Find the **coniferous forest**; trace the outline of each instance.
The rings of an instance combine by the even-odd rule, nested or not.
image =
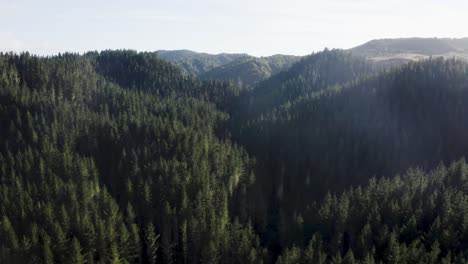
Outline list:
[[[390,68],[342,50],[326,50],[303,57],[290,67],[264,80],[250,80],[251,85],[240,85],[238,81],[220,76],[216,79],[200,78],[160,58],[158,53],[120,50],[48,56],[10,53],[0,53],[0,263],[140,264],[159,263],[329,263],[340,264],[363,263],[468,263],[468,257],[468,134],[468,63],[460,59],[431,58]]]

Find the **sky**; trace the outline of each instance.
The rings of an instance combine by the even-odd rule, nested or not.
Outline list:
[[[326,48],[350,48],[366,42],[372,39],[406,37],[449,37],[453,38],[468,37],[468,1],[463,0],[264,0],[116,0],[0,0],[0,51],[28,51],[35,54],[49,55],[61,52],[83,52],[93,50],[116,49],[131,49],[142,51],[185,49],[210,53],[247,53],[258,56],[281,54],[305,55]]]

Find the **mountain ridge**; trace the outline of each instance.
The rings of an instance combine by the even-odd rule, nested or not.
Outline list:
[[[468,38],[385,38],[383,39],[375,39],[350,49],[347,50],[356,55],[363,56],[372,61],[384,67],[397,67],[402,65],[411,61],[416,61],[433,57],[439,57],[450,58],[454,57],[459,58],[468,59]]]
[[[287,70],[295,63],[307,56],[276,54],[269,56],[256,56],[245,53],[223,53],[213,54],[182,49],[183,50],[160,50],[156,51],[160,57],[182,68],[185,73],[195,75],[203,79],[215,79],[232,80],[246,85],[251,87],[264,80],[282,71]],[[413,37],[411,38],[390,38],[374,39],[352,48],[343,50],[353,53],[355,55],[362,56],[384,68],[397,67],[409,62],[428,58],[432,56],[448,58],[453,57],[468,59],[468,37],[464,38],[431,38]],[[281,63],[276,62],[278,57],[288,61]]]
[[[276,54],[271,56],[256,57],[245,53],[221,53],[217,54],[201,53],[188,50],[174,50],[172,51],[160,50],[155,52],[162,58],[182,68],[185,73],[189,75],[195,75],[202,79],[214,79],[231,80],[236,82],[242,86],[251,87],[260,82],[281,71],[286,70],[301,58],[300,56]]]

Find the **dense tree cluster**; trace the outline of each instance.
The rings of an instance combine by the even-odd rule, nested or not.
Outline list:
[[[161,60],[157,54],[128,51],[108,51],[40,57],[27,54],[0,54],[0,263],[410,263],[464,263],[468,257],[468,166],[461,157],[468,155],[468,109],[468,65],[462,61],[435,59],[413,64],[388,72],[380,72],[365,60],[340,51],[326,51],[303,58],[287,72],[280,73],[250,89],[244,89],[234,82],[218,80],[202,81]]]
[[[300,57],[284,55],[275,55],[267,57],[262,57],[258,58],[249,56],[237,59],[231,62],[212,69],[199,75],[200,78],[205,79],[214,79],[235,81],[239,87],[246,89],[250,89],[258,83],[280,72],[287,70],[295,63],[299,61]]]
[[[234,54],[224,53],[213,55],[214,54],[199,53],[187,50],[175,50],[171,51],[157,51],[157,54],[162,58],[180,67],[185,74],[195,76],[205,80],[221,80],[234,81],[240,87],[244,89],[252,88],[256,84],[282,71],[288,70],[292,65],[298,61],[302,57],[289,55],[276,55],[264,57],[256,57],[245,54]]]
[[[180,67],[184,74],[199,76],[211,70],[222,66],[232,62],[236,60],[251,57],[247,54],[243,53],[236,54],[224,53],[213,55],[215,54],[200,53],[188,50],[160,50],[155,53],[163,59],[176,65]]]
[[[39,58],[28,54],[16,55],[7,54],[1,57],[0,106],[1,125],[0,166],[1,223],[0,248],[0,263],[113,263],[198,262],[215,263],[222,259],[232,259],[233,263],[257,262],[263,253],[258,240],[245,215],[230,214],[247,207],[246,200],[239,197],[253,181],[253,162],[241,148],[214,135],[214,127],[227,117],[206,98],[216,99],[215,88],[228,90],[214,82],[204,83],[184,78],[177,69],[160,60],[154,55],[123,51],[84,55],[66,54],[50,58]]]
[[[338,195],[328,193],[321,203],[314,203],[304,211],[304,215],[296,215],[297,234],[302,236],[302,247],[295,245],[286,249],[278,260],[278,263],[423,263],[465,263],[468,244],[468,232],[467,211],[468,201],[467,192],[468,182],[466,178],[468,174],[468,166],[463,159],[447,167],[441,165],[429,173],[424,173],[420,170],[411,169],[401,176],[390,178],[372,179],[363,187],[352,188]]]
[[[334,50],[325,50],[325,51],[305,57],[297,63],[292,66],[288,71],[284,71],[261,83],[251,92],[246,95],[247,97],[244,103],[248,104],[249,111],[253,111],[257,115],[266,113],[277,107],[287,104],[314,91],[318,91],[345,83],[357,80],[374,72],[374,67],[363,58],[353,56],[347,52]]]

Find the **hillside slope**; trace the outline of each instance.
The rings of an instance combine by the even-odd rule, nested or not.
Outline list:
[[[154,263],[156,259],[164,263],[198,263],[202,261],[216,263],[218,259],[232,259],[234,263],[259,262],[263,251],[245,217],[229,218],[238,214],[232,208],[247,208],[246,203],[236,198],[240,189],[244,191],[254,181],[251,160],[242,148],[216,136],[215,129],[226,120],[227,114],[217,109],[215,102],[223,102],[222,97],[229,96],[229,87],[219,82],[203,82],[183,75],[178,68],[150,53],[139,53],[131,51],[103,51],[83,55],[67,54],[45,58],[27,54],[0,54],[0,201],[0,263]],[[232,252],[241,243],[245,248]]]
[[[275,56],[255,58],[257,57],[246,57],[235,60],[229,63],[206,72],[200,75],[200,78],[205,79],[214,79],[231,80],[236,81],[239,85],[251,87],[260,82],[280,72],[288,69],[296,62],[301,58],[301,57],[284,55],[273,55]]]
[[[237,59],[250,56],[246,54],[230,54],[226,53],[218,54],[214,54],[200,53],[188,50],[160,50],[156,52],[161,58],[170,62],[182,68],[184,72],[188,74],[199,75],[217,67],[224,65],[233,61]]]
[[[300,60],[300,56],[280,55],[276,55],[264,57],[256,57],[245,54],[231,54],[225,53],[213,55],[213,54],[199,53],[187,50],[177,50],[173,51],[156,51],[161,58],[174,64],[182,68],[185,73],[189,75],[195,75],[202,79],[210,79],[229,80],[234,82],[245,88],[250,88],[259,82],[264,80],[275,74],[288,69],[296,62]]]
[[[0,263],[55,263],[76,264],[89,263],[224,263],[230,264],[363,263],[465,263],[468,258],[468,166],[461,156],[468,156],[468,64],[460,60],[434,59],[411,63],[401,68],[385,72],[375,71],[371,62],[344,51],[328,50],[305,57],[289,69],[266,80],[253,89],[243,89],[232,82],[216,80],[200,80],[151,52],[124,51],[120,50],[60,55],[48,57],[8,53],[0,56]]]
[[[354,54],[364,56],[376,62],[385,66],[397,66],[411,61],[415,61],[431,57],[444,57],[446,58],[455,57],[468,59],[468,38],[457,39],[441,38],[403,38],[399,39],[379,39],[370,41],[362,45],[349,49]]]

